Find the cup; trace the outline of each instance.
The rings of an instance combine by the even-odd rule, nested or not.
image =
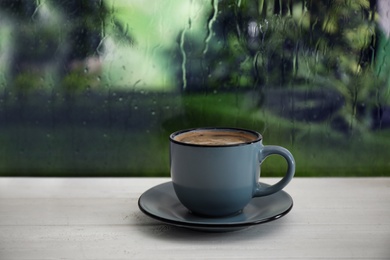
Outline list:
[[[216,128],[198,128],[178,131],[170,135],[170,172],[174,189],[179,201],[192,213],[210,217],[222,217],[237,214],[255,197],[266,196],[277,192],[284,188],[293,178],[295,171],[295,162],[291,153],[285,148],[278,146],[263,146],[262,137],[257,131],[235,128]],[[280,155],[287,161],[287,172],[281,180],[273,185],[264,187],[259,181],[261,164],[268,156],[273,154]]]

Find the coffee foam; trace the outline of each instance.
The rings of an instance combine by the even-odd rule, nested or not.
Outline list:
[[[255,140],[259,137],[249,132],[230,130],[232,131],[226,130],[219,130],[212,129],[208,130],[196,130],[180,134],[174,137],[174,140],[185,143],[190,144],[212,146],[231,145],[243,143],[247,143]]]

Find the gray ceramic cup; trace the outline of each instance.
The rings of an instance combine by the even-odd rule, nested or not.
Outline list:
[[[179,200],[191,213],[212,217],[221,217],[239,213],[254,197],[266,196],[277,192],[284,188],[293,178],[295,171],[295,162],[291,153],[285,148],[278,146],[263,146],[262,141],[262,136],[255,131],[235,128],[199,128],[178,131],[170,135],[170,172],[174,189]],[[259,181],[261,164],[268,156],[273,154],[280,155],[287,161],[287,172],[281,180],[273,185],[264,187]],[[206,143],[202,141],[189,141],[182,137],[200,134],[200,135],[230,135],[249,138],[238,142]]]

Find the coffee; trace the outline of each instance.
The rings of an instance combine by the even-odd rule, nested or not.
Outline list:
[[[244,131],[217,129],[205,129],[201,130],[195,130],[182,133],[177,135],[172,138],[177,141],[189,144],[201,145],[210,146],[215,146],[232,145],[244,143],[252,142],[259,139],[259,136],[253,133]]]

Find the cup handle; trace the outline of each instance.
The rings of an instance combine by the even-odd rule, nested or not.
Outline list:
[[[257,197],[266,196],[281,190],[290,182],[294,175],[295,171],[295,161],[291,153],[286,149],[282,147],[278,146],[273,146],[263,146],[259,153],[259,160],[260,164],[270,155],[281,155],[287,162],[287,171],[284,177],[277,183],[271,186],[265,188],[259,183],[258,183],[254,193],[253,197]]]

